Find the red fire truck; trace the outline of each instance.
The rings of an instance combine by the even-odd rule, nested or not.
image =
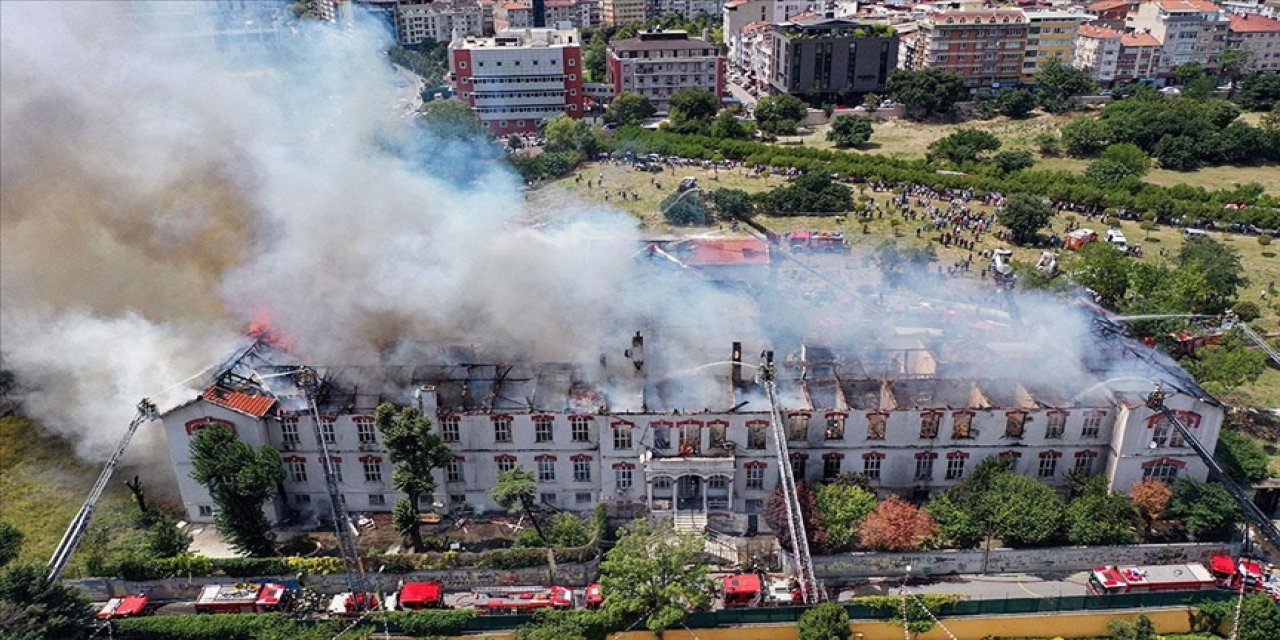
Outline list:
[[[793,582],[782,579],[769,579],[767,575],[756,573],[731,574],[723,578],[722,594],[725,608],[762,607],[788,606],[801,601],[798,591]]]
[[[404,610],[416,610],[440,608],[444,608],[444,589],[442,584],[437,582],[407,582],[402,585],[398,594],[394,596],[395,600],[392,608]]]
[[[138,616],[144,614],[149,603],[149,596],[142,594],[111,598],[96,615],[97,618],[105,620]]]
[[[604,599],[600,583],[592,583],[586,588],[584,605],[588,609],[598,609],[603,602]]]
[[[1255,560],[1244,558],[1237,559],[1227,554],[1213,554],[1210,559],[1209,569],[1217,581],[1218,586],[1235,591],[1243,591],[1250,593],[1264,590],[1266,585],[1266,573],[1261,563]]]
[[[285,584],[271,583],[239,583],[232,585],[209,585],[203,588],[194,605],[196,613],[259,613],[279,610],[285,603],[289,593]]]
[[[1088,580],[1088,587],[1091,593],[1102,595],[1167,591],[1186,591],[1216,589],[1218,584],[1211,572],[1203,565],[1199,563],[1189,564],[1137,566],[1101,566],[1094,569]]]
[[[816,252],[841,253],[849,250],[844,233],[837,231],[795,231],[786,234],[787,246],[793,252]]]
[[[540,609],[574,609],[573,591],[569,588],[554,586],[532,587],[515,587],[489,588],[475,593],[476,601],[475,608],[483,615],[502,615],[531,613]]]

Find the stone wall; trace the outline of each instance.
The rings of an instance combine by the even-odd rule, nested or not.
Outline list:
[[[473,568],[420,571],[402,575],[382,575],[373,578],[385,589],[394,590],[399,581],[440,581],[448,591],[465,591],[484,586],[509,586],[553,584],[576,587],[586,586],[598,576],[598,560],[588,563],[560,564],[552,571],[548,566],[506,570]],[[179,578],[136,582],[113,578],[93,578],[64,581],[68,585],[82,589],[95,601],[103,601],[110,597],[134,593],[145,593],[157,600],[192,601],[205,585],[233,583],[240,579],[223,576]],[[303,585],[323,593],[336,594],[346,590],[343,574],[309,576],[302,580]],[[262,579],[289,580],[294,576],[266,577]]]
[[[1088,570],[1102,564],[1172,564],[1194,562],[1207,563],[1210,554],[1222,552],[1237,555],[1241,549],[1239,543],[1180,543],[1105,547],[1063,547],[1032,549],[992,549],[987,564],[986,573],[1069,573]],[[901,576],[909,564],[913,575],[977,574],[983,571],[983,550],[945,550],[895,554],[883,553],[854,553],[813,557],[815,572],[820,579],[836,583],[870,577]],[[784,562],[790,562],[789,554],[783,553]]]

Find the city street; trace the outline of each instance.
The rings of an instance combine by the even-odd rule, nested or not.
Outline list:
[[[948,576],[927,582],[918,582],[908,586],[909,591],[919,594],[928,593],[960,594],[969,599],[1040,598],[1053,598],[1061,596],[1079,596],[1088,594],[1086,586],[1087,573],[1079,572],[1067,576],[1057,575],[1032,575],[1028,574]],[[896,579],[875,579],[870,582],[840,591],[838,599],[842,601],[865,595],[890,595],[898,592],[901,582]]]

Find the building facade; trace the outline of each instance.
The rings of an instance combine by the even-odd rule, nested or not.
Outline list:
[[[709,91],[719,98],[723,93],[725,80],[724,61],[713,44],[697,38],[692,38],[684,31],[665,31],[661,32],[642,32],[635,38],[616,40],[610,43],[607,51],[606,83],[613,86],[615,93],[632,92],[645,96],[661,112],[668,112],[670,97],[681,88],[695,88]]]
[[[1228,44],[1248,51],[1252,54],[1248,70],[1266,73],[1280,72],[1280,20],[1265,17],[1261,15],[1240,15],[1228,14],[1229,23]]]
[[[423,498],[423,509],[498,510],[488,493],[502,471],[521,467],[535,474],[541,503],[582,513],[603,502],[634,513],[706,516],[736,530],[763,529],[759,516],[779,480],[778,436],[787,440],[789,465],[800,482],[815,483],[853,472],[866,476],[881,494],[896,493],[920,500],[963,481],[976,465],[991,456],[1011,460],[1015,470],[1065,490],[1072,470],[1106,477],[1112,489],[1123,491],[1142,478],[1206,477],[1207,467],[1163,416],[1146,408],[1142,396],[1083,378],[1066,387],[998,379],[938,377],[947,365],[942,354],[916,344],[869,356],[802,345],[799,359],[781,366],[777,377],[782,419],[775,428],[758,383],[742,373],[737,354],[758,352],[761,345],[726,344],[733,366],[697,381],[647,378],[643,338],[637,334],[623,360],[585,364],[395,366],[319,371],[318,425],[291,382],[291,368],[271,359],[273,390],[246,382],[252,370],[240,357],[196,399],[164,413],[162,424],[189,521],[211,522],[215,508],[204,487],[191,480],[190,439],[202,428],[230,428],[245,442],[281,450],[286,478],[268,511],[274,519],[323,517],[329,507],[322,460],[327,451],[347,510],[387,512],[400,496],[391,486],[392,468],[372,415],[380,402],[416,407],[430,417],[453,454],[452,462],[436,472],[437,494]],[[1166,402],[1206,447],[1214,448],[1223,417],[1222,407],[1195,390],[1172,393]],[[713,400],[740,410],[680,410],[678,404]],[[689,387],[702,386],[706,395],[694,400]]]
[[[994,10],[954,10],[929,13],[918,22],[912,56],[907,67],[916,70],[931,68],[953,71],[960,76],[970,90],[997,90],[1021,84],[1028,34],[1027,16],[1020,10]]]
[[[1136,10],[1128,14],[1126,25],[1128,31],[1137,34],[1149,34],[1162,43],[1162,66],[1160,75],[1168,77],[1181,65],[1193,62],[1199,63],[1212,72],[1217,68],[1218,56],[1227,43],[1229,21],[1223,11],[1216,5],[1205,0],[1150,0],[1139,5]]]
[[[598,26],[601,21],[601,12],[600,3],[595,0],[545,0],[545,18],[547,27],[562,28],[566,27],[579,29]],[[494,28],[499,31],[529,28],[533,27],[533,17],[532,2],[528,0],[497,3],[494,12]]]
[[[1022,67],[1022,82],[1029,84],[1034,83],[1036,74],[1045,62],[1056,59],[1070,66],[1074,58],[1079,27],[1089,16],[1078,11],[1026,10],[1025,14],[1027,19],[1027,40]]]
[[[794,21],[780,25],[773,31],[771,84],[774,91],[799,95],[819,95],[831,98],[841,95],[883,92],[889,76],[897,67],[898,39],[895,31],[886,25],[866,24],[828,17]]]
[[[485,130],[497,135],[535,132],[542,121],[561,114],[576,118],[584,116],[585,105],[579,36],[576,30],[529,29],[522,31],[502,32],[491,38],[470,37],[454,40],[450,45],[451,74],[458,98],[466,101],[473,108]]]
[[[439,43],[449,42],[456,36],[480,36],[484,34],[484,12],[477,0],[437,0],[431,1],[401,0],[396,4],[395,17],[397,38],[400,45],[415,45],[429,39]]]
[[[787,22],[794,16],[810,11],[817,7],[817,3],[806,0],[729,0],[723,4],[721,11],[723,40],[726,45],[730,64],[736,69],[747,69],[750,65],[748,55],[743,46],[744,32],[749,26],[756,27],[760,24]]]
[[[684,18],[691,20],[702,14],[712,17],[720,17],[723,5],[723,0],[649,0],[649,17],[655,18],[671,14],[679,15]]]
[[[1129,82],[1154,79],[1161,68],[1162,44],[1149,34],[1126,34],[1102,25],[1081,25],[1074,60],[1074,66],[1084,71],[1104,88],[1109,88]]]
[[[649,0],[601,0],[601,15],[602,23],[609,26],[618,26],[646,21],[648,17]]]
[[[1086,11],[1093,16],[1091,22],[1096,25],[1108,27],[1117,30],[1124,30],[1126,18],[1130,11],[1136,8],[1138,0],[1099,0],[1085,6]]]

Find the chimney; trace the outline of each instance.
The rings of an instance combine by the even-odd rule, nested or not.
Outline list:
[[[430,418],[436,417],[438,410],[438,398],[435,385],[424,385],[415,391],[414,395],[419,409],[422,414]]]
[[[637,372],[643,372],[644,360],[644,340],[640,331],[637,330],[631,341],[631,348],[625,352],[625,356],[631,359]]]
[[[534,28],[542,28],[546,26],[546,21],[545,0],[532,0],[532,23]]]
[[[732,364],[731,371],[731,380],[734,388],[738,388],[743,384],[742,371],[742,343],[735,340],[732,344],[731,360]]]

